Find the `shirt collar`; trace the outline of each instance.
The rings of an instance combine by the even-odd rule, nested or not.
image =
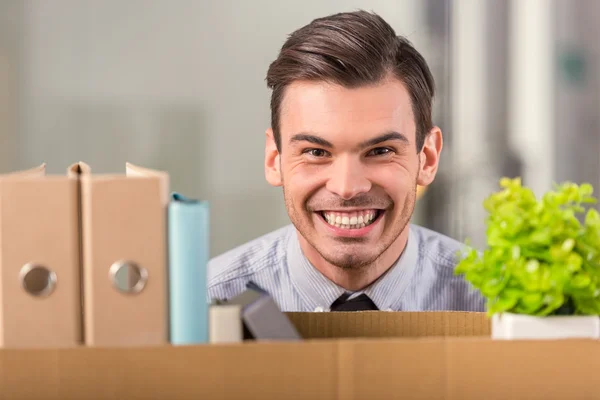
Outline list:
[[[292,283],[310,310],[327,310],[334,301],[346,291],[330,280],[315,268],[312,265],[304,255],[301,249],[296,230],[292,231],[288,245],[287,257],[289,272]]]
[[[302,298],[311,310],[328,310],[331,304],[346,291],[326,277],[313,266],[304,255],[301,249],[296,230],[293,228],[288,243],[287,259],[291,281]],[[409,224],[409,232],[407,244],[404,251],[394,265],[383,275],[363,291],[377,306],[379,310],[389,310],[397,306],[409,283],[417,264],[419,247],[418,242],[418,235],[414,234]]]

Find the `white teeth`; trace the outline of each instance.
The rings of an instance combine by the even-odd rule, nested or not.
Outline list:
[[[376,212],[372,211],[366,211],[361,212],[357,212],[347,213],[323,212],[326,221],[331,225],[339,228],[346,229],[355,229],[362,228],[372,223],[375,217]]]

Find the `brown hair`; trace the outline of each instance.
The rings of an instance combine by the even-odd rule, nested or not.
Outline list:
[[[269,88],[273,90],[271,98],[271,125],[278,150],[281,151],[280,119],[280,107],[286,87],[295,80],[327,81],[349,88],[354,88],[379,82],[391,73],[406,85],[411,99],[416,128],[416,139],[417,151],[421,150],[426,136],[432,127],[432,103],[435,90],[434,79],[425,60],[406,38],[397,35],[391,26],[378,15],[361,10],[356,12],[340,13],[317,19],[292,33],[282,47],[277,59],[269,66],[266,80]]]

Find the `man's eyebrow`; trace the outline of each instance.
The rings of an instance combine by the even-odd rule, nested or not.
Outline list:
[[[332,148],[334,147],[332,143],[320,137],[313,134],[305,133],[299,133],[292,136],[289,143],[304,141],[308,142],[325,147]]]
[[[360,148],[364,148],[376,145],[387,141],[396,140],[404,142],[405,144],[409,144],[410,142],[404,134],[394,131],[389,132],[363,142],[359,146]]]
[[[387,141],[396,140],[409,144],[410,142],[407,137],[403,134],[395,131],[391,131],[376,137],[363,142],[359,146],[359,148],[364,148],[373,146]],[[334,147],[332,143],[316,135],[308,133],[299,133],[292,136],[289,143],[304,141],[317,145],[329,148],[333,148]]]

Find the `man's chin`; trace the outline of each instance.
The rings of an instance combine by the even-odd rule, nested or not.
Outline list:
[[[371,251],[373,246],[359,245],[337,244],[335,252],[317,250],[323,258],[329,263],[343,269],[358,269],[371,264],[375,261],[377,257],[369,252]]]
[[[370,257],[366,257],[363,255],[346,255],[344,256],[324,257],[329,263],[339,268],[346,270],[358,270],[366,267],[375,261]]]
[[[339,243],[352,245],[353,244],[359,245],[360,244],[367,244],[370,240],[370,238],[366,237],[351,237],[337,236],[329,239],[333,241]]]

